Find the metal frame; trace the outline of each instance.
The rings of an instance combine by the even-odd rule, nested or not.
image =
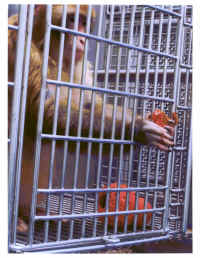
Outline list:
[[[182,58],[184,50],[184,33],[186,28],[192,30],[192,25],[185,21],[186,6],[181,6],[178,12],[166,7],[154,6],[141,6],[140,35],[137,47],[133,42],[133,30],[136,19],[136,6],[132,6],[128,9],[120,5],[120,21],[119,42],[112,39],[115,10],[112,5],[107,13],[108,25],[108,38],[101,35],[105,6],[99,6],[99,25],[96,35],[89,33],[89,28],[91,16],[91,6],[90,6],[87,19],[87,32],[83,33],[77,31],[79,11],[79,6],[77,6],[74,31],[65,27],[67,16],[67,5],[64,9],[61,28],[51,24],[51,6],[47,7],[42,83],[38,118],[33,191],[29,233],[25,236],[21,236],[16,232],[18,213],[20,180],[24,122],[25,114],[31,40],[34,5],[29,6],[29,15],[27,19],[27,5],[20,5],[20,12],[19,27],[9,26],[9,29],[19,30],[18,35],[15,77],[14,83],[9,81],[8,86],[14,86],[14,91],[12,117],[12,126],[10,139],[9,166],[9,251],[19,252],[40,251],[55,253],[81,252],[136,244],[173,238],[179,235],[184,236],[187,230],[188,212],[190,193],[192,157],[192,139],[191,130],[186,131],[187,123],[191,129],[191,105],[187,98],[182,99],[181,92],[184,91],[190,94],[191,62],[184,64]],[[151,148],[134,145],[132,141],[124,140],[125,117],[126,109],[131,105],[138,108],[143,116],[150,107],[150,112],[158,106],[168,112],[176,111],[184,117],[182,129],[180,123],[175,136],[178,142],[181,132],[188,140],[184,145],[184,139],[168,154]],[[86,182],[84,188],[77,188],[76,184],[78,175],[79,163],[76,163],[74,175],[75,182],[71,189],[64,189],[64,182],[60,189],[52,189],[53,165],[52,165],[47,189],[38,189],[38,182],[41,145],[42,139],[52,139],[51,164],[53,164],[55,153],[55,145],[57,140],[65,140],[64,152],[65,156],[62,172],[62,179],[64,176],[68,151],[68,141],[76,141],[76,160],[80,159],[80,142],[88,142]],[[68,136],[70,116],[71,92],[73,88],[81,89],[80,110],[83,106],[84,91],[88,90],[92,92],[90,131],[88,139],[81,136],[82,117],[80,113],[77,137]],[[119,211],[117,207],[115,212],[108,212],[109,194],[115,190],[119,201],[119,191],[126,191],[128,196],[131,191],[136,191],[136,207],[138,207],[138,200],[141,193],[145,199],[145,209],[128,211],[128,197],[125,211]],[[53,131],[52,135],[42,133],[46,83],[56,86],[56,99]],[[57,81],[47,79],[49,47],[51,30],[61,31],[60,49]],[[56,135],[58,112],[58,102],[60,94],[60,86],[69,87],[68,106],[68,112],[65,136]],[[86,37],[86,47],[82,80],[81,85],[73,83],[76,41],[78,35]],[[70,78],[69,82],[61,81],[62,64],[65,32],[75,35],[74,39]],[[36,216],[37,193],[47,193],[61,196],[57,215],[49,215],[52,206],[56,199],[48,200],[47,215],[43,216]],[[88,42],[91,39],[96,41],[96,49],[94,67],[94,87],[88,87],[85,82],[85,76]],[[101,134],[99,139],[92,137],[95,94],[103,93],[103,106]],[[108,94],[112,96],[114,109],[112,135],[111,139],[103,139],[105,105],[108,100]],[[108,215],[124,215],[135,214],[133,226],[131,233],[127,228],[127,217],[126,215],[124,230],[120,234],[117,227],[118,216],[115,216],[115,226],[111,234],[108,229]],[[99,151],[97,163],[97,180],[95,188],[88,188],[92,142],[99,143]],[[116,109],[119,97],[123,98],[123,122],[121,139],[115,140],[115,119]],[[175,55],[169,54],[170,34],[173,17],[177,19],[177,38]],[[158,10],[161,14],[159,28],[158,46],[157,50],[152,50],[153,27],[155,19],[155,15]],[[145,23],[145,12],[148,8],[151,14],[148,48],[143,46],[143,34]],[[167,60],[174,60],[173,79],[174,88],[171,95],[165,96],[168,89],[168,79]],[[165,51],[161,52],[162,25],[164,14],[168,20],[167,42]],[[105,182],[109,185],[112,181],[114,176],[119,184],[125,180],[128,188],[118,188],[114,189],[106,188],[102,189],[101,185]],[[106,192],[106,211],[98,214],[98,196],[99,192]],[[35,240],[35,225],[36,221],[44,221],[43,240]],[[153,71],[154,77],[154,83],[153,94],[149,94],[149,82],[153,72],[150,66],[150,56],[156,56],[156,66]],[[102,43],[107,46],[105,67],[99,70],[100,47]],[[111,46],[118,46],[117,64],[113,74],[110,64],[112,52]],[[69,234],[67,240],[62,240],[62,219],[70,219]],[[123,42],[123,37],[127,9],[130,13],[128,44]],[[102,156],[103,143],[109,143],[111,147],[106,166]],[[145,54],[146,62],[144,85],[144,91],[141,91],[141,74],[142,58]],[[120,67],[123,47],[128,50],[126,69],[122,71]],[[49,234],[53,234],[50,228],[50,220],[58,221],[57,234],[49,241]],[[164,58],[164,66],[162,70],[162,85],[161,94],[158,96],[160,75],[159,58]],[[138,213],[144,213],[143,227],[142,231],[136,231]],[[135,70],[130,69],[131,65],[131,53],[133,49],[137,54],[137,65]],[[71,205],[71,211],[62,216],[62,204],[68,201]],[[114,155],[114,144],[120,144],[120,152],[117,166]],[[148,211],[152,211],[152,223],[149,230],[145,219]],[[81,226],[80,235],[75,238],[74,227],[76,227],[79,220]],[[98,218],[105,216],[105,223],[101,225],[102,231],[98,234],[99,226]],[[130,145],[130,155],[126,158],[124,151],[124,144]],[[89,220],[93,221],[90,227],[91,233],[86,237]],[[149,198],[152,202],[152,210],[146,209]],[[124,87],[120,87],[121,77],[124,73]],[[102,176],[102,168],[107,168],[107,176]],[[162,199],[162,207],[157,207],[158,199]],[[183,75],[187,84],[184,89],[182,85]],[[83,212],[76,212],[81,202]],[[135,86],[133,91],[129,87],[132,80]],[[190,40],[188,53],[191,53],[192,43]],[[113,172],[114,166],[117,167],[118,175]],[[112,82],[117,85],[115,89],[111,89]],[[177,167],[177,161],[180,155],[180,167]],[[186,168],[182,166],[187,156]],[[163,172],[164,176],[160,184],[159,181]],[[135,172],[135,164],[137,164],[137,176]],[[183,215],[179,213],[183,206]],[[190,116],[186,122],[186,115]],[[155,167],[151,172],[151,166]],[[26,37],[26,27],[28,32]],[[88,196],[92,194],[92,199]],[[143,179],[146,174],[145,182]]]

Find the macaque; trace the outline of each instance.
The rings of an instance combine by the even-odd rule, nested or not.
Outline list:
[[[37,120],[40,101],[40,94],[42,75],[43,50],[44,46],[45,22],[46,5],[36,6],[32,39],[26,110],[21,180],[19,213],[23,218],[29,217],[32,195],[32,191],[34,167],[34,160]],[[52,140],[42,140],[38,188],[46,188],[50,187],[57,188],[61,188],[61,183],[64,154],[64,141],[60,140],[56,142],[55,156],[53,164],[53,181],[51,187],[49,182],[51,149],[52,149]],[[134,139],[140,143],[153,145],[163,150],[168,151],[173,144],[173,127],[169,126],[162,128],[148,119],[142,119],[139,115],[135,119],[135,135]],[[76,187],[81,188],[85,188],[85,183],[87,160],[87,147],[88,143],[80,143],[80,153],[78,161],[76,159],[76,142],[69,142],[67,153],[67,163],[64,178],[64,183],[63,187],[68,188]],[[76,88],[72,88],[71,93],[70,120],[68,134],[70,136],[77,136],[80,112],[82,112],[82,117],[81,137],[89,137],[90,120],[92,101],[92,92],[84,90],[84,98],[82,111],[79,109],[81,90]],[[43,133],[52,135],[55,105],[55,99],[56,85],[47,85],[44,110],[43,129]],[[60,32],[53,30],[51,33],[49,57],[48,62],[48,79],[56,80],[58,71],[58,62],[60,38]],[[57,130],[56,135],[65,135],[66,131],[66,122],[68,111],[68,105],[69,87],[60,86],[60,91]],[[81,84],[82,68],[86,38],[82,36],[76,36],[76,51],[73,83]],[[73,34],[66,33],[65,38],[62,77],[62,81],[69,82],[73,42]],[[9,81],[13,81],[14,77],[14,66],[17,36],[17,32],[9,29],[8,36],[8,59]],[[103,103],[102,96],[95,94],[94,117],[92,137],[96,139],[100,137]],[[113,104],[106,104],[104,123],[104,133],[103,137],[107,139],[111,138],[111,132],[113,116]],[[90,162],[89,181],[89,185],[94,184],[96,179],[96,170],[98,158],[98,149],[97,144],[92,144],[92,154]],[[122,130],[123,108],[117,105],[115,125],[116,126],[115,135],[115,139],[120,139]],[[78,30],[81,32],[86,32],[86,19],[88,11],[88,6],[80,5],[79,20]],[[133,115],[133,110],[127,109],[125,121],[125,139],[130,140],[131,136]],[[63,5],[53,5],[52,10],[52,24],[61,26],[61,22],[63,9]],[[66,26],[71,29],[74,29],[75,14],[76,8],[75,4],[67,6],[67,17]],[[87,62],[87,69],[85,73],[85,80],[84,85],[93,87],[93,78],[90,62]],[[18,15],[14,15],[9,18],[9,24],[17,25],[18,21]],[[74,181],[74,174],[76,163],[79,162],[78,171],[77,182]],[[18,230],[23,232],[26,228],[21,219],[18,224]],[[39,194],[37,200],[38,203],[45,200],[45,195]],[[9,114],[10,112],[12,95],[9,91]],[[95,13],[92,9],[92,22],[95,17]]]

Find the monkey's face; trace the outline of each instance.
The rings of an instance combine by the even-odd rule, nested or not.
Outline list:
[[[85,43],[85,37],[79,36],[77,36],[76,39],[76,62],[82,59],[84,53]],[[70,34],[67,34],[65,42],[65,55],[64,53],[65,58],[67,58],[71,55],[68,53],[72,53],[73,45],[73,35],[69,33]],[[83,33],[86,32],[86,16],[80,14],[79,18],[78,31]],[[74,29],[75,18],[74,14],[68,14],[67,19],[67,28],[72,29]]]
[[[66,33],[65,35],[64,54],[64,61],[66,66],[69,66],[71,62],[72,55],[74,42],[74,37],[75,36],[70,33]],[[58,62],[59,50],[60,36],[60,32],[58,31],[52,31],[50,55]],[[88,6],[86,5],[80,5],[79,16],[79,18],[77,30],[80,32],[86,32],[86,22],[88,14]],[[76,42],[75,47],[76,45],[75,61],[76,63],[82,60],[84,53],[86,39],[82,36],[76,36]],[[70,29],[76,29],[75,26],[75,16],[77,6],[75,5],[68,5],[67,10],[66,27]],[[61,26],[62,20],[63,9],[63,5],[53,5],[52,14],[52,24],[59,26]],[[91,18],[91,26],[96,16],[95,13],[94,9],[92,9]]]

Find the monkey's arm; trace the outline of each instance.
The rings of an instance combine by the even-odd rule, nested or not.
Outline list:
[[[173,133],[174,135],[173,127],[165,126],[167,127],[163,128],[154,123],[147,118],[143,120],[141,116],[136,116],[135,120],[134,139],[136,141],[143,144],[151,144],[163,150],[169,150],[169,147],[173,145]],[[104,138],[111,138],[111,133],[113,126],[113,105],[107,104],[105,108],[104,127]],[[100,130],[102,121],[101,116],[102,118],[102,101],[99,96],[96,102],[94,117],[93,132],[99,135]],[[123,109],[121,106],[117,106],[116,112],[115,123],[115,138],[120,138],[122,133]],[[130,140],[132,128],[133,110],[127,109],[125,113],[125,138]],[[86,119],[85,130],[89,127],[88,122],[90,121],[89,116]],[[86,108],[85,108],[84,112],[87,117],[87,112]]]
[[[40,52],[34,44],[32,43],[29,82],[28,98],[27,102],[28,106],[28,118],[32,128],[37,119],[40,95],[41,82],[42,56]],[[172,138],[172,129],[167,128],[170,132],[170,135],[166,129],[162,128],[149,120],[136,117],[135,126],[135,140],[145,144],[152,144],[164,150],[168,150],[169,146],[173,145]],[[55,106],[55,92],[56,86],[51,86],[47,85],[47,90],[44,111],[44,118],[43,129],[45,133],[52,133],[52,129]],[[61,87],[60,94],[59,103],[57,131],[58,134],[65,134],[65,129],[67,116],[68,96],[68,87]],[[80,89],[72,89],[72,96],[70,110],[70,126],[69,131],[70,135],[77,135],[77,131],[79,120],[80,111],[79,107],[80,93]],[[81,136],[88,136],[89,132],[90,124],[91,100],[91,93],[85,90],[85,95],[87,100],[84,104],[82,110],[82,127]],[[94,113],[93,133],[93,137],[97,137],[100,135],[102,116],[102,98],[96,94]],[[104,127],[104,138],[110,138],[113,124],[113,105],[107,104],[105,108]],[[115,125],[116,129],[115,134],[115,138],[120,138],[122,130],[122,117],[123,111],[122,107],[117,106]],[[133,115],[131,110],[127,109],[126,111],[125,126],[125,138],[130,139],[132,120]],[[57,75],[56,63],[49,58],[48,78],[56,80]],[[69,81],[69,77],[67,73],[63,71],[62,76],[62,81]]]
[[[173,128],[163,128],[152,122],[147,119],[142,119],[141,117],[137,116],[135,120],[135,135],[134,139],[139,142],[145,144],[152,144],[163,150],[168,150],[169,146],[173,145],[172,137],[173,133]],[[76,89],[72,89],[72,95],[70,111],[70,126],[69,131],[70,135],[77,135],[80,111],[82,114],[82,127],[81,136],[88,136],[90,127],[91,105],[91,93],[85,92],[85,100],[83,107],[81,112],[79,107],[80,95],[80,90]],[[29,94],[29,102],[33,116],[37,115],[37,110],[39,106],[39,100],[41,80],[42,58],[36,47],[33,44],[31,58],[31,66],[29,80],[30,93]],[[45,103],[44,120],[44,132],[51,133],[53,121],[55,105],[55,86],[47,86],[47,95]],[[68,94],[68,87],[61,87],[60,94],[58,116],[58,127],[57,134],[65,134],[65,129],[67,116]],[[103,107],[102,98],[96,94],[94,112],[93,137],[99,137],[101,128],[102,118],[102,111]],[[104,122],[104,137],[107,138],[111,137],[113,122],[113,105],[109,104],[106,104]],[[123,108],[117,105],[115,124],[115,137],[120,139],[122,131],[122,120]],[[125,115],[125,138],[130,139],[133,114],[131,110],[127,108]],[[57,71],[55,63],[49,58],[49,67],[48,76],[52,79],[56,79]],[[67,73],[62,72],[62,81],[68,81],[69,77]]]

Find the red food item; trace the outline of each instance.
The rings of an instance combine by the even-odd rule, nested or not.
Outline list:
[[[174,120],[175,123],[174,126],[178,124],[178,117],[176,113],[174,111],[172,114],[172,118],[169,118],[166,113],[158,109],[157,109],[152,113],[151,118],[151,120],[155,123],[162,127],[164,127],[168,125],[172,125],[170,121],[173,120]]]
[[[117,211],[116,210],[116,204],[117,192],[110,192],[109,205],[109,212]],[[126,209],[126,198],[127,192],[120,192],[119,199],[119,211],[125,211]],[[98,211],[101,212],[105,212],[105,207],[106,193],[102,191],[99,195],[99,200]],[[129,210],[134,210],[135,208],[135,202],[136,196],[135,192],[129,192]],[[123,228],[125,220],[125,215],[119,215],[118,218],[118,226],[119,228]],[[142,210],[144,209],[145,199],[140,197],[138,199],[138,210]],[[140,227],[143,225],[143,218],[144,214],[138,214],[137,219],[137,226]],[[109,226],[114,227],[115,220],[115,216],[108,216],[108,224]],[[132,226],[133,225],[134,217],[135,214],[131,214],[129,215],[128,216],[128,226]],[[146,213],[147,215],[147,223],[149,223],[151,219],[151,213]],[[117,188],[117,183],[112,183],[109,188]],[[127,184],[122,184],[121,183],[120,188],[127,188]],[[147,209],[152,209],[151,203],[147,203]],[[101,220],[104,221],[104,217],[100,217]],[[106,186],[102,187],[106,189]]]

